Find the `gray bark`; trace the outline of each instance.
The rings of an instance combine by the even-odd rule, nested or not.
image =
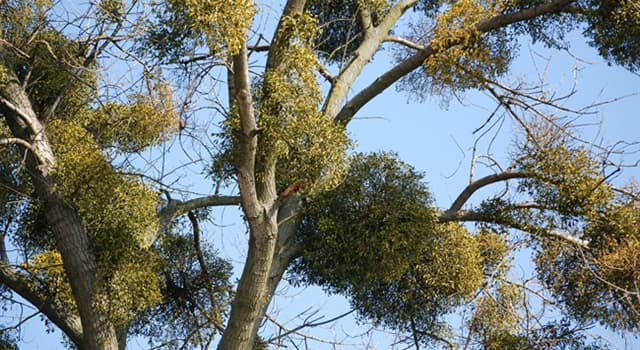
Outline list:
[[[37,117],[27,95],[15,76],[0,88],[0,113],[5,119],[14,137],[19,138],[30,144],[27,166],[35,187],[37,195],[44,205],[45,217],[55,236],[57,247],[62,257],[65,271],[68,277],[77,306],[82,325],[83,342],[77,346],[84,350],[118,350],[118,343],[115,330],[112,324],[95,310],[94,305],[96,294],[96,261],[91,251],[88,237],[82,219],[76,210],[55,191],[58,179],[51,173],[56,164],[56,159],[45,133],[44,126]],[[49,318],[55,321],[55,316]]]
[[[343,105],[342,104],[346,98],[346,91],[337,90],[330,96],[334,102],[330,104],[328,102],[326,108],[328,116],[335,116],[336,120],[346,125],[362,107],[397,81],[422,65],[427,58],[440,52],[429,45],[428,45],[378,77],[369,85],[358,93]],[[480,33],[486,33],[497,29],[506,27],[511,24],[524,21],[544,15],[563,11],[576,0],[553,0],[546,3],[509,14],[501,15],[482,21],[475,26]],[[459,44],[457,41],[450,41],[440,50],[445,50]]]

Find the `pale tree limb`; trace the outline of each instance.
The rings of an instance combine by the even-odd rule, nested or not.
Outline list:
[[[204,208],[222,206],[230,206],[239,205],[241,201],[239,196],[229,196],[211,195],[184,201],[170,199],[165,207],[161,210],[160,215],[161,229],[166,228],[174,218],[181,215],[197,209]]]
[[[102,348],[117,349],[117,337],[115,328],[103,315],[96,312],[94,302],[97,290],[96,276],[97,266],[96,259],[90,247],[89,239],[83,221],[76,209],[55,190],[59,180],[50,174],[56,164],[56,158],[50,143],[46,136],[44,124],[37,117],[27,93],[21,85],[13,72],[10,80],[0,87],[0,114],[2,114],[14,137],[28,141],[42,160],[32,159],[27,163],[37,196],[43,201],[46,219],[55,235],[57,247],[62,257],[65,271],[69,277],[69,280],[82,322],[83,330],[83,339],[76,338],[78,346],[88,349],[98,349],[100,343],[107,344]],[[7,66],[2,59],[4,49],[0,45],[0,64]]]
[[[466,187],[454,201],[450,208],[445,212],[458,212],[462,207],[470,198],[475,192],[484,187],[496,183],[506,181],[512,179],[519,179],[531,177],[531,174],[519,171],[509,171],[511,172],[506,172],[489,175],[472,182]]]
[[[248,70],[246,41],[239,53],[233,57],[233,77],[236,94],[235,104],[239,113],[240,125],[237,147],[238,152],[236,169],[242,207],[249,227],[249,241],[246,261],[237,288],[236,296],[232,304],[228,323],[218,346],[219,349],[247,349],[254,343],[260,324],[263,309],[270,301],[267,294],[269,276],[277,239],[277,224],[276,215],[278,207],[278,198],[275,187],[275,162],[263,172],[261,177],[256,179],[256,160],[259,131],[253,108]],[[274,40],[276,47],[278,40]]]
[[[23,51],[19,48],[4,39],[0,38],[0,45],[5,45],[11,49],[13,51],[19,56],[26,59],[30,59],[31,57],[30,55]]]
[[[5,145],[16,144],[21,146],[27,149],[32,152],[38,161],[39,163],[43,164],[47,160],[42,157],[39,154],[35,148],[28,142],[22,139],[14,137],[8,137],[10,138],[6,138],[0,139],[0,145]]]
[[[409,40],[396,35],[388,35],[385,41],[390,42],[394,42],[415,50],[424,50],[425,48],[424,46]]]
[[[327,114],[331,116],[336,115],[334,119],[346,125],[362,107],[371,100],[406,75],[422,65],[427,58],[436,54],[441,51],[460,44],[457,40],[450,40],[439,50],[430,45],[412,55],[374,80],[371,84],[359,92],[338,111],[334,114]],[[536,6],[521,10],[517,12],[496,16],[480,22],[475,25],[474,28],[469,28],[469,31],[483,33],[502,28],[508,25],[538,17],[542,15],[561,12],[576,0],[553,0],[546,3]]]
[[[253,104],[250,89],[250,82],[248,71],[247,53],[245,44],[239,53],[233,57],[233,73],[235,92],[235,101],[240,119],[240,128],[241,134],[239,138],[237,171],[242,203],[245,213],[250,221],[259,215],[259,204],[255,186],[255,161],[257,146],[257,134],[259,133],[253,108]]]
[[[331,89],[328,94],[323,107],[323,112],[331,118],[335,118],[347,97],[349,89],[360,75],[363,69],[370,61],[380,46],[387,38],[389,32],[403,14],[410,8],[417,3],[417,0],[401,0],[393,6],[376,27],[372,27],[365,28],[364,37],[363,41],[353,54],[349,62],[335,78]]]
[[[541,228],[535,228],[512,221],[504,221],[499,218],[480,212],[469,210],[461,210],[454,212],[443,212],[438,218],[439,222],[472,222],[494,224],[501,225],[518,230],[540,236],[545,235],[563,240],[576,246],[585,249],[589,249],[589,241],[555,230],[548,230]],[[519,209],[516,205],[512,209]]]

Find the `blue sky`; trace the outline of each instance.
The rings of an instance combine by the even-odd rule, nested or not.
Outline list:
[[[349,131],[359,151],[387,150],[397,152],[401,158],[426,174],[426,178],[439,206],[447,207],[468,181],[471,151],[475,136],[471,133],[486,120],[495,105],[482,93],[468,92],[463,106],[454,100],[447,108],[442,108],[439,98],[430,99],[424,103],[411,102],[406,95],[390,89],[364,108],[349,126]],[[578,38],[570,50],[579,60],[564,52],[550,51],[537,46],[532,49],[537,53],[531,55],[526,42],[514,67],[514,75],[530,81],[536,77],[536,65],[541,71],[549,63],[546,77],[550,85],[565,91],[574,80],[574,67],[578,68],[577,94],[571,101],[572,105],[578,107],[640,92],[640,77],[618,67],[610,67],[597,56],[594,50],[579,42],[584,39]],[[592,127],[585,131],[586,136],[610,144],[620,139],[631,141],[640,139],[640,96],[631,96],[615,103],[601,107],[597,115],[589,118],[590,122],[602,121],[600,127]],[[325,315],[327,319],[348,310],[348,304],[340,297],[328,297],[316,288],[305,290],[296,289],[283,282],[280,295],[273,302],[272,309],[280,321],[293,328],[300,320],[294,316],[305,310],[320,310],[316,316]],[[239,270],[245,242],[244,229],[235,208],[214,211],[215,225],[209,225],[207,239],[225,254],[232,258]],[[20,349],[61,349],[58,330],[53,334],[46,334],[38,317],[27,322],[22,334],[24,338]],[[367,328],[359,327],[348,318],[317,332],[311,329],[310,334],[318,334],[327,339],[343,339],[347,336],[365,332]],[[348,341],[353,344],[345,348],[366,348],[362,342],[371,339],[371,349],[388,347],[394,340],[393,335],[375,331],[371,336]],[[491,149],[502,160],[507,156],[513,133],[511,125],[506,124]],[[387,54],[383,53],[376,57],[357,86],[363,86],[388,67]],[[598,334],[606,335],[620,349],[640,349],[640,340],[630,337],[616,337],[598,328]],[[210,189],[211,184],[197,180],[192,185],[204,191]],[[623,178],[639,177],[638,169],[626,169]],[[640,159],[640,155],[634,154],[625,159],[630,162]],[[315,343],[314,349],[329,348],[319,343]],[[531,265],[522,263],[521,267],[525,270]],[[146,348],[142,343],[131,348]]]

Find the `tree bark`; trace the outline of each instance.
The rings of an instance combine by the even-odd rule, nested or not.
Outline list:
[[[77,211],[55,195],[49,192],[50,185],[46,187],[42,185],[36,186],[40,197],[44,199],[45,216],[55,235],[57,248],[63,259],[64,268],[70,282],[83,326],[84,342],[82,349],[91,350],[118,350],[118,341],[114,326],[103,316],[96,311],[94,305],[97,292],[96,283],[97,267],[95,258],[91,252],[88,238],[82,220]]]
[[[57,247],[62,257],[64,269],[68,277],[77,306],[82,325],[83,343],[75,345],[84,350],[118,350],[118,343],[114,326],[102,315],[95,310],[94,305],[97,290],[96,286],[97,270],[96,260],[90,248],[89,240],[82,219],[75,208],[56,192],[57,179],[52,173],[56,164],[56,159],[46,135],[44,126],[37,117],[33,109],[28,96],[14,75],[0,90],[0,113],[5,119],[13,135],[30,144],[27,167],[34,184],[37,195],[44,205],[45,217],[55,236]]]
[[[267,171],[257,180],[255,174],[258,131],[250,93],[246,43],[239,53],[233,57],[233,76],[236,95],[236,100],[240,121],[240,132],[238,144],[237,174],[242,208],[249,226],[249,243],[246,261],[232,306],[228,323],[217,349],[249,349],[255,341],[257,326],[261,321],[260,312],[269,301],[266,293],[269,274],[277,239],[277,198],[274,171]]]
[[[67,313],[56,308],[55,304],[44,298],[38,293],[32,290],[29,286],[29,282],[24,275],[18,273],[5,262],[0,262],[0,283],[8,287],[15,292],[28,301],[47,317],[50,321],[58,327],[76,344],[83,344],[83,338],[81,321],[77,315]]]
[[[329,104],[328,101],[325,108],[329,116],[334,116],[336,120],[346,125],[362,107],[397,81],[422,65],[426,59],[439,52],[428,44],[425,48],[415,53],[404,60],[378,77],[369,85],[359,92],[343,105],[342,104],[346,98],[346,92],[331,91],[331,97],[336,102]],[[562,11],[576,1],[574,0],[553,0],[548,2],[512,13],[500,15],[487,19],[476,24],[474,28],[469,28],[469,30],[476,30],[483,33],[506,27],[511,24],[524,21],[544,15],[553,13],[557,13]],[[445,50],[460,43],[451,40],[448,45],[440,50]]]
[[[263,229],[250,234],[248,255],[232,306],[229,321],[220,343],[217,349],[224,350],[250,349],[256,338],[258,328],[262,318],[260,314],[269,300],[267,284],[272,262],[276,239],[276,221],[272,220],[263,222]]]

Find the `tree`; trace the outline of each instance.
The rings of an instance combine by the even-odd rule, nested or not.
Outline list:
[[[272,36],[256,24],[266,7],[249,0],[100,1],[77,7],[44,0],[0,1],[0,142],[2,238],[0,248],[0,282],[8,296],[19,295],[35,307],[79,349],[123,349],[129,335],[143,335],[170,348],[208,346],[219,335],[219,349],[247,349],[268,346],[258,333],[276,289],[284,278],[301,285],[315,285],[346,296],[361,319],[407,334],[416,347],[433,342],[479,348],[578,348],[587,346],[579,330],[595,321],[617,330],[638,331],[638,245],[640,241],[638,193],[634,185],[616,186],[614,176],[622,167],[614,156],[625,150],[584,141],[572,127],[584,111],[562,106],[563,100],[531,86],[510,86],[503,82],[523,37],[562,50],[570,30],[576,29],[610,62],[636,72],[640,67],[640,9],[634,1],[582,0],[437,0],[285,1]],[[511,164],[470,182],[447,209],[436,208],[422,174],[390,153],[355,154],[345,129],[362,107],[394,84],[420,98],[437,95],[446,100],[477,88],[494,97],[498,108],[481,131],[498,119],[511,119],[523,131],[515,140]],[[165,182],[164,175],[153,170],[163,159],[140,165],[146,150],[162,150],[167,141],[186,138],[196,140],[206,155],[192,165],[206,170],[216,189],[203,196],[177,197],[189,192]],[[527,233],[523,242],[535,250],[536,271],[552,302],[563,307],[565,319],[534,328],[525,325],[532,316],[522,309],[529,285],[508,281],[511,230]],[[241,277],[235,285],[230,282],[230,264],[200,240],[200,225],[212,207],[240,205],[247,226],[248,248]],[[397,61],[368,85],[349,95],[364,68],[384,46],[396,50]],[[471,312],[462,343],[448,336],[443,316],[466,306]],[[469,197],[490,185],[517,184],[473,207]],[[199,133],[193,118],[199,108],[206,119],[223,118],[218,126]],[[136,81],[119,81],[119,69],[129,63]],[[11,255],[6,246],[9,240],[19,253]],[[225,90],[222,99],[211,86]],[[553,117],[556,110],[569,117]]]

